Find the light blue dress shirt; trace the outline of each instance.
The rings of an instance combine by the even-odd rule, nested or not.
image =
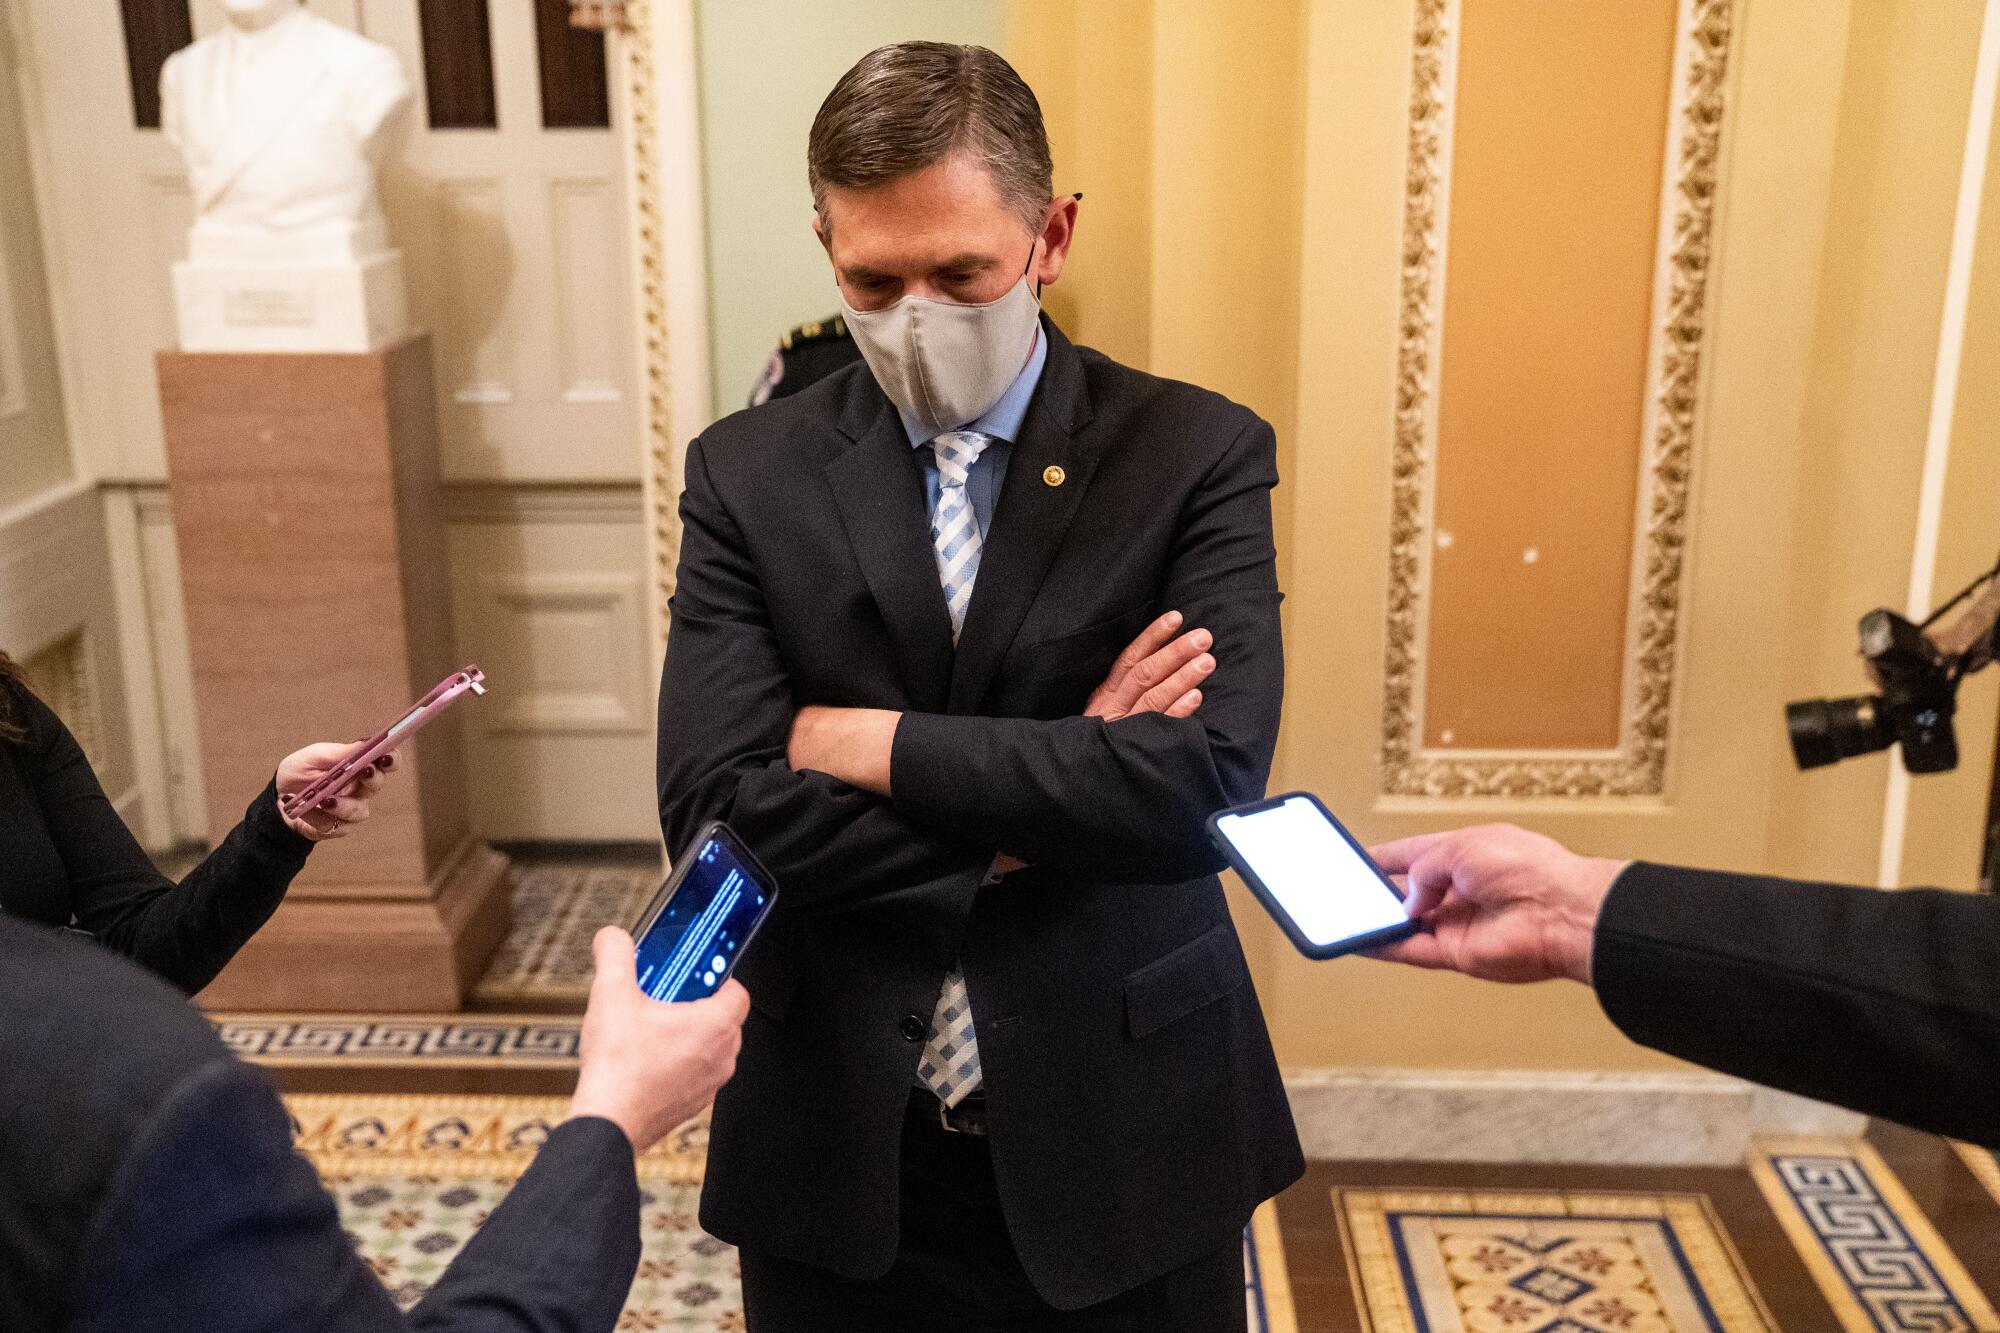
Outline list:
[[[1016,441],[1046,361],[1048,344],[1045,334],[1038,327],[1035,348],[1019,374],[993,406],[964,429],[976,430],[993,438],[969,470],[966,488],[982,540],[988,534],[997,500],[1004,483],[1012,443]],[[926,482],[927,515],[936,515],[941,486],[935,451],[928,447],[936,435],[906,415],[902,419],[913,448],[919,449]]]

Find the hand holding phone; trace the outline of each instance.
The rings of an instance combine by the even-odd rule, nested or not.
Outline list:
[[[1403,895],[1343,826],[1309,793],[1296,792],[1219,812],[1209,820],[1209,832],[1232,865],[1298,949],[1308,957],[1323,959],[1383,945],[1415,933],[1419,926],[1409,918]]]
[[[302,818],[324,800],[339,798],[371,772],[377,759],[387,755],[443,712],[451,703],[465,694],[484,695],[486,678],[475,664],[451,674],[382,730],[355,745],[349,754],[302,791],[280,798],[281,813],[293,818]]]
[[[382,788],[394,758],[382,754],[339,796],[326,797],[313,804],[287,808],[293,796],[311,786],[329,769],[344,762],[354,749],[353,743],[321,742],[308,745],[280,759],[275,776],[280,816],[294,831],[314,842],[347,836],[371,817],[373,800]]]
[[[732,973],[743,952],[776,901],[776,881],[726,824],[714,820],[699,832],[673,872],[649,904],[634,929],[638,987],[651,998],[668,1002],[699,1000],[715,994]]]
[[[637,988],[633,939],[622,929],[604,926],[593,941],[595,974],[584,1018],[579,1075],[570,1109],[571,1117],[599,1116],[619,1126],[639,1152],[646,1149],[709,1103],[720,1086],[732,1076],[750,1000],[741,986],[729,982],[713,997],[697,1003],[666,1005],[654,1003]]]

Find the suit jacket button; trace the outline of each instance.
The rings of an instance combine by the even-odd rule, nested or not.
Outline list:
[[[919,1016],[913,1014],[904,1016],[898,1028],[906,1041],[913,1043],[923,1040],[927,1033],[929,1027]]]

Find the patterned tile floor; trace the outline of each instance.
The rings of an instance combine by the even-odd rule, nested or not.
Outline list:
[[[1975,1333],[1996,1328],[1988,1297],[2000,1290],[2000,1205],[1975,1168],[1993,1157],[1894,1126],[1877,1125],[1866,1140],[1765,1141],[1742,1168],[1490,1166],[1321,1162],[1277,1201],[1298,1326],[1303,1333],[1698,1333],[1779,1330],[1792,1333]]]
[[[298,1142],[336,1198],[343,1224],[364,1258],[406,1309],[421,1299],[508,1191],[565,1105],[562,1098],[299,1094],[286,1098],[298,1126]],[[705,1125],[695,1122],[640,1158],[642,1255],[619,1329],[736,1333],[744,1328],[739,1271],[733,1249],[701,1231],[697,1219]],[[1250,1333],[1297,1333],[1275,1207],[1265,1206],[1245,1236],[1245,1295]]]
[[[597,930],[610,923],[629,928],[663,878],[658,853],[648,848],[584,850],[518,846],[507,847],[512,861],[512,926],[473,994],[472,1006],[488,1010],[567,1009],[580,1004],[587,994],[591,976],[591,942]]]
[[[1890,1126],[1876,1126],[1868,1140],[1762,1140],[1741,1168],[1648,1168],[1322,1163],[1257,1216],[1246,1238],[1246,1292],[1253,1333],[1982,1333],[2000,1328],[1989,1297],[2000,1285],[2000,1167],[1991,1155]],[[530,1160],[541,1135],[563,1108],[561,1096],[289,1094],[304,1149],[325,1177],[363,1254],[406,1303],[420,1296]],[[701,1232],[695,1220],[706,1127],[697,1121],[642,1161],[645,1254],[623,1328],[731,1331],[742,1327],[733,1253]],[[280,1085],[297,1083],[301,1069],[278,1066]]]
[[[1865,1141],[1769,1141],[1734,1168],[1633,1168],[1321,1162],[1260,1215],[1245,1248],[1253,1333],[1741,1333],[2000,1333],[2000,1165],[1991,1153],[1878,1124]],[[217,1015],[223,1034],[242,1054],[269,1065],[287,1094],[345,1094],[447,1094],[472,1107],[495,1095],[561,1098],[572,1080],[578,1009],[589,984],[589,937],[606,921],[629,922],[659,877],[646,851],[587,854],[514,848],[515,928],[477,992],[478,1014],[390,1019],[379,1016]],[[408,1299],[435,1276],[526,1161],[442,1171],[433,1144],[411,1157],[415,1121],[382,1116],[372,1156],[332,1155],[324,1134],[312,1148],[364,1253]],[[742,1327],[732,1255],[694,1226],[699,1169],[685,1160],[648,1167],[647,1254],[625,1327],[721,1331]]]

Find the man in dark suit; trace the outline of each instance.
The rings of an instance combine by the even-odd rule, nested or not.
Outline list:
[[[2000,1149],[2000,931],[2000,901],[1990,896],[1932,890],[1884,891],[1581,857],[1549,839],[1508,825],[1415,837],[1374,849],[1377,862],[1410,885],[1410,910],[1428,929],[1380,952],[1389,959],[1513,983],[1565,977],[1593,985],[1607,1016],[1636,1042],[1745,1079]]]
[[[292,1150],[291,1118],[260,1072],[236,1060],[185,998],[149,973],[78,936],[0,917],[0,1177],[0,1328],[88,1333],[448,1330],[583,1333],[613,1329],[636,1271],[641,1246],[634,1155],[700,1108],[729,1074],[747,1001],[739,986],[699,1003],[662,1006],[637,989],[631,938],[610,928],[597,938],[597,974],[585,1020],[583,1064],[569,1119],[553,1130],[531,1167],[406,1320],[354,1247],[311,1166]]]
[[[1037,291],[1063,270],[1077,201],[1055,198],[1039,107],[1011,68],[985,49],[914,42],[873,52],[842,78],[818,114],[808,152],[820,235],[865,362],[713,426],[688,450],[681,558],[661,700],[660,801],[669,847],[682,848],[705,819],[725,816],[771,866],[784,892],[741,970],[755,997],[739,1076],[717,1103],[703,1223],[740,1247],[752,1333],[846,1329],[1242,1329],[1241,1232],[1253,1208],[1303,1172],[1284,1092],[1202,825],[1212,809],[1262,794],[1279,724],[1282,666],[1269,492],[1276,481],[1272,430],[1243,407],[1075,347],[1039,312]]]

